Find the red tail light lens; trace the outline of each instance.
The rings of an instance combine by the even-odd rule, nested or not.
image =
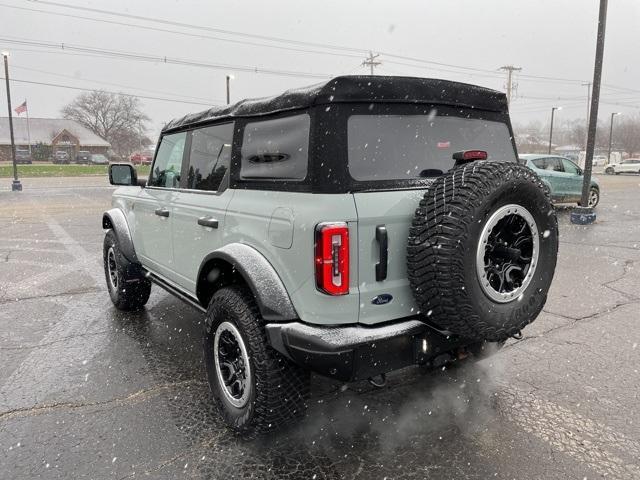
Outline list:
[[[316,226],[315,249],[315,260],[316,284],[318,289],[330,295],[344,295],[349,293],[349,233],[347,223],[323,223]]]
[[[452,156],[454,160],[461,161],[488,160],[488,155],[487,151],[477,150],[467,150],[463,151],[455,152]]]

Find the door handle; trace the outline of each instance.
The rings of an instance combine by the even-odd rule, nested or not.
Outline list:
[[[376,240],[379,246],[379,263],[377,263],[375,267],[376,275],[376,281],[382,281],[386,279],[387,275],[388,253],[388,236],[386,226],[382,225],[376,226]]]
[[[164,208],[159,208],[161,209],[156,209],[155,212],[156,215],[162,217],[168,217],[170,216],[170,212],[168,209]]]
[[[218,227],[218,220],[211,217],[200,217],[197,221],[198,225],[200,225],[206,227],[217,229]]]

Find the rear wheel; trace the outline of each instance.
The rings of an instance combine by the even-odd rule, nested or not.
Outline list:
[[[425,194],[416,212],[410,232],[407,255],[409,280],[420,310],[429,322],[458,335],[475,340],[500,341],[517,334],[522,328],[535,319],[544,306],[555,268],[558,243],[557,219],[546,190],[537,175],[526,167],[513,163],[484,161],[455,168],[435,180]]]
[[[588,207],[593,208],[594,208],[598,205],[600,196],[599,195],[599,191],[596,187],[591,187],[589,191],[588,202]],[[579,206],[582,206],[581,202],[577,202]]]
[[[239,286],[224,287],[214,294],[208,309],[204,335],[204,355],[209,385],[228,426],[237,431],[245,433],[260,433],[281,427],[304,415],[309,391],[310,372],[296,365],[274,350],[267,343],[263,322],[252,294],[247,288]]]

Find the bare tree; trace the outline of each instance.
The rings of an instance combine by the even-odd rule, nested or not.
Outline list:
[[[613,139],[615,147],[619,147],[631,155],[640,154],[640,115],[637,115],[629,117],[622,117],[614,128],[614,135]]]
[[[582,148],[585,148],[587,139],[587,128],[583,120],[573,120],[568,122],[567,128],[568,130],[568,137],[573,144]]]
[[[143,143],[149,143],[145,135],[146,125],[149,119],[142,111],[140,100],[134,97],[102,91],[93,91],[80,94],[76,99],[62,109],[62,115],[66,118],[74,120],[84,126],[109,142],[116,153],[121,156],[127,156],[135,150]]]

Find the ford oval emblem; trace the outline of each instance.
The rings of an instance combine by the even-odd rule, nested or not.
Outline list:
[[[373,298],[371,303],[375,305],[384,305],[389,303],[393,300],[393,296],[390,294],[385,293],[377,296]]]

